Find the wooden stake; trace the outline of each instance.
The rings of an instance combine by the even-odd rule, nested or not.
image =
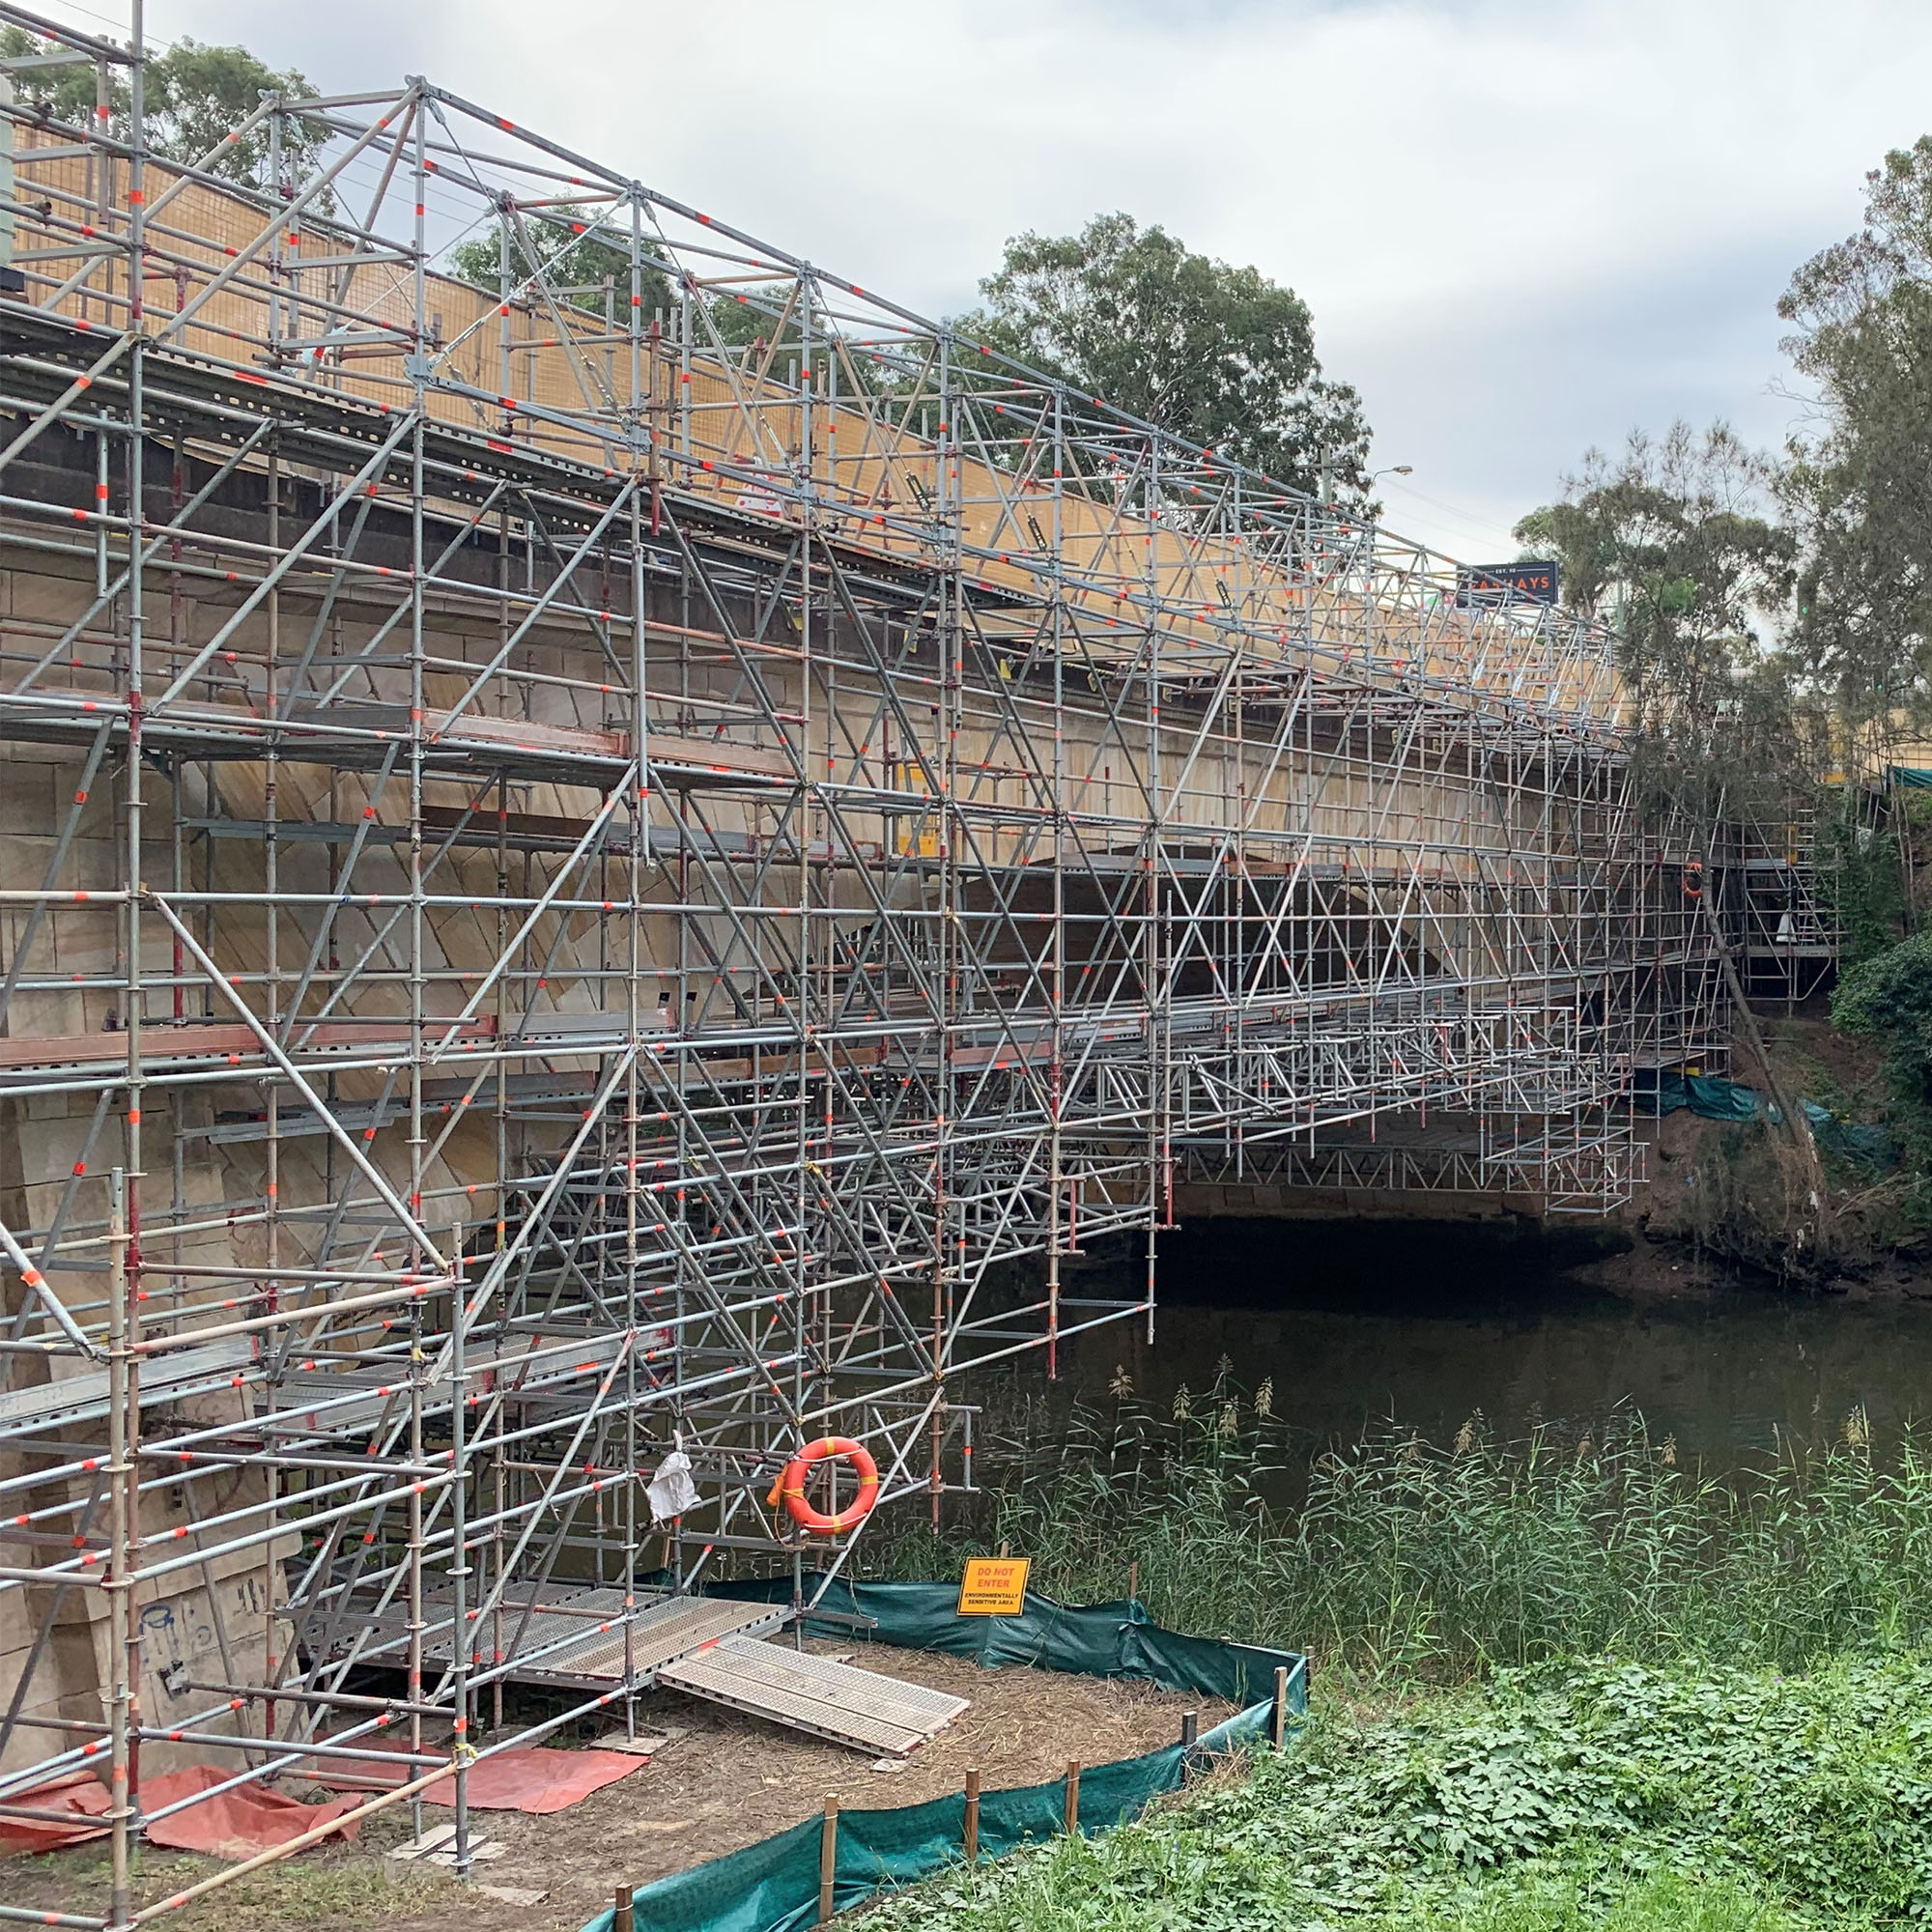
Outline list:
[[[631,1886],[620,1884],[616,1889],[612,1926],[612,1932],[634,1932],[634,1891]]]
[[[1127,1594],[1129,1601],[1136,1601],[1138,1597],[1138,1558],[1129,1561],[1127,1580]]]
[[[980,1772],[975,1768],[969,1770],[966,1775],[963,1834],[964,1856],[968,1864],[976,1864],[978,1859],[980,1800]]]
[[[837,1852],[838,1805],[837,1798],[829,1795],[825,1802],[821,1833],[819,1889],[816,1923],[827,1923],[834,1917],[834,1896]]]
[[[1276,1666],[1272,1717],[1272,1746],[1277,1752],[1284,1748],[1287,1702],[1288,1667]]]
[[[1077,1833],[1079,1814],[1079,1790],[1081,1767],[1078,1762],[1069,1761],[1066,1768],[1065,1780],[1065,1796],[1064,1821],[1065,1833],[1070,1835]]]

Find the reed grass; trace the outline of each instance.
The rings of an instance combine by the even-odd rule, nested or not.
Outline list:
[[[1701,1657],[1795,1670],[1827,1654],[1906,1650],[1932,1638],[1932,1463],[1925,1439],[1910,1432],[1879,1450],[1861,1413],[1821,1447],[1781,1439],[1776,1452],[1721,1472],[1705,1469],[1625,1409],[1587,1433],[1542,1428],[1503,1440],[1474,1418],[1447,1444],[1387,1425],[1349,1447],[1318,1449],[1276,1417],[1267,1384],[1249,1392],[1229,1377],[1157,1413],[1131,1396],[1025,1420],[999,1456],[981,1456],[994,1474],[966,1526],[937,1539],[904,1539],[884,1553],[888,1575],[944,1575],[967,1552],[1005,1545],[1033,1556],[1035,1586],[1065,1602],[1121,1597],[1132,1563],[1149,1614],[1172,1628],[1307,1649],[1320,1665],[1366,1680],[1453,1684],[1509,1667],[1574,1656]]]

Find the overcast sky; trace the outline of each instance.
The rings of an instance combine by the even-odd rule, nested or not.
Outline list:
[[[1117,207],[1294,287],[1311,302],[1325,368],[1363,391],[1379,464],[1415,469],[1381,482],[1390,525],[1465,557],[1509,556],[1514,518],[1555,494],[1589,444],[1615,445],[1632,427],[1723,416],[1758,442],[1780,443],[1798,410],[1781,394],[1776,298],[1802,259],[1857,225],[1864,170],[1932,127],[1932,5],[1920,0],[341,0],[301,7],[257,0],[149,0],[150,35],[238,42],[336,92],[421,72],[842,274],[932,314],[959,310],[1016,230],[1065,231]],[[125,0],[41,1],[82,25],[125,17]]]

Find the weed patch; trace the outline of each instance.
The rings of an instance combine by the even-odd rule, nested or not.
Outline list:
[[[1838,1662],[1803,1678],[1719,1666],[1663,1668],[1615,1662],[1505,1673],[1483,1691],[1451,1694],[1394,1718],[1315,1719],[1296,1749],[1256,1759],[1246,1779],[1215,1785],[1100,1840],[1058,1841],[979,1873],[960,1872],[883,1908],[879,1921],[894,1932],[1136,1932],[1183,1926],[1205,1932],[1260,1932],[1261,1927],[1459,1928],[1459,1932],[1756,1928],[1919,1922],[1932,1915],[1932,1788],[1928,1788],[1932,1667],[1918,1658]]]

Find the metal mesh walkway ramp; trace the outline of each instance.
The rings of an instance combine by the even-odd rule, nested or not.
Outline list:
[[[729,1635],[659,1669],[658,1683],[850,1747],[888,1755],[905,1755],[929,1739],[968,1706],[967,1699],[773,1643]]]
[[[704,1645],[748,1630],[761,1632],[779,1627],[789,1612],[770,1605],[694,1598],[673,1598],[643,1611],[629,1625],[628,1661],[633,1680],[656,1672],[662,1679],[665,1665]],[[547,1652],[522,1674],[526,1681],[551,1681],[592,1688],[626,1679],[627,1640],[621,1613],[612,1622],[595,1626],[573,1640]],[[585,1591],[583,1600],[599,1594]]]

